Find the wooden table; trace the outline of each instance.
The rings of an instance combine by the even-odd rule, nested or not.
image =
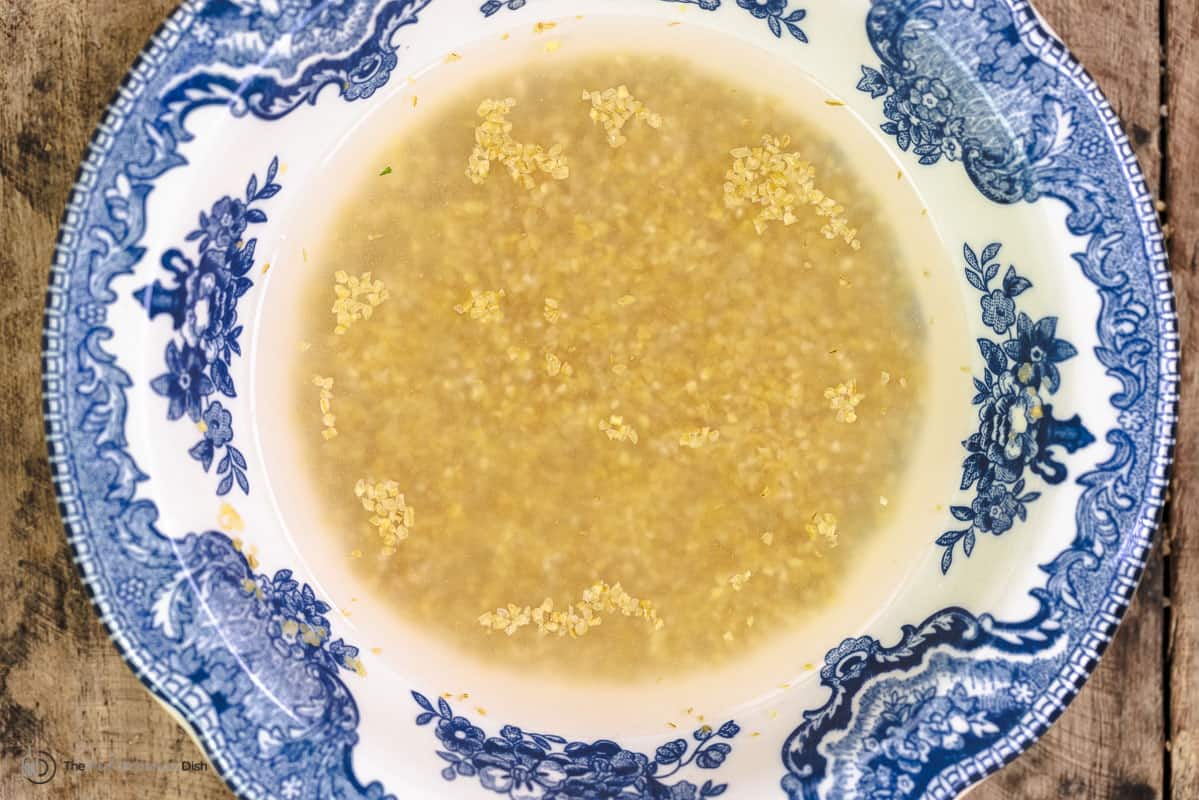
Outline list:
[[[113,759],[159,764],[203,759],[189,738],[145,691],[109,644],[70,561],[55,504],[43,442],[39,390],[40,331],[44,288],[59,218],[88,138],[123,73],[176,0],[0,0],[0,276],[4,281],[0,303],[0,532],[0,797],[217,799],[231,796],[210,769],[94,774],[63,771],[63,758],[87,763]],[[974,792],[976,800],[1063,798],[1134,800],[1199,798],[1199,565],[1199,500],[1189,482],[1199,449],[1199,411],[1193,403],[1197,378],[1193,362],[1184,361],[1182,411],[1175,482],[1165,528],[1134,605],[1095,676],[1056,726],[1031,751]],[[1191,303],[1199,298],[1195,231],[1199,214],[1199,0],[1039,0],[1040,9],[1100,82],[1129,131],[1151,186],[1166,203],[1184,348],[1199,334]],[[59,755],[59,776],[46,786],[32,787],[17,777],[18,759],[31,742]]]

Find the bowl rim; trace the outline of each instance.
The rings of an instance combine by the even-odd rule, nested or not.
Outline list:
[[[1016,758],[1040,738],[1078,694],[1112,640],[1138,586],[1163,517],[1165,498],[1173,468],[1179,397],[1177,307],[1169,261],[1164,249],[1148,257],[1153,280],[1162,281],[1168,296],[1162,299],[1161,327],[1156,331],[1159,348],[1158,401],[1150,456],[1154,473],[1148,480],[1149,491],[1137,499],[1137,520],[1153,520],[1147,537],[1119,554],[1119,564],[1129,569],[1107,588],[1104,596],[1117,604],[1109,610],[1117,621],[1094,633],[1089,642],[1093,656],[1054,699],[1044,722],[1023,730],[1012,729],[986,750],[997,752],[998,758],[982,759],[980,753],[960,759],[960,769],[946,781],[948,791],[963,792]],[[205,5],[207,0],[184,0],[161,23],[136,56],[101,115],[76,174],[59,226],[44,309],[42,337],[42,412],[50,464],[70,462],[73,453],[64,435],[70,426],[55,404],[66,392],[65,364],[58,349],[66,340],[65,328],[59,324],[71,309],[65,304],[60,306],[55,290],[60,278],[72,270],[70,257],[77,246],[75,217],[98,189],[88,179],[110,156],[109,125],[126,114],[121,105],[140,96],[147,84],[146,78],[168,63],[179,34]],[[203,724],[179,696],[154,680],[122,642],[124,632],[106,607],[110,602],[87,569],[80,543],[85,535],[78,512],[70,507],[78,495],[71,470],[52,469],[56,499],[73,560],[92,604],[116,650],[151,695],[182,720],[218,774],[235,795],[244,799],[257,796],[232,774],[235,760],[208,737]],[[999,0],[1018,21],[1020,41],[1039,56],[1047,47],[1060,57],[1051,62],[1040,59],[1084,93],[1113,138],[1115,148],[1131,147],[1120,121],[1097,82],[1028,0]],[[1153,197],[1136,156],[1124,162],[1126,184],[1134,198]],[[1156,214],[1140,218],[1147,240],[1164,241]]]

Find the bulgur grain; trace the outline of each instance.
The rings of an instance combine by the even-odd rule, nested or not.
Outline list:
[[[486,99],[477,108],[477,115],[484,120],[476,128],[474,149],[469,158],[466,174],[477,185],[487,180],[493,162],[503,165],[512,179],[530,191],[538,186],[534,176],[538,171],[547,174],[555,180],[563,180],[569,177],[569,165],[560,145],[553,145],[548,150],[539,145],[518,143],[512,136],[512,123],[506,119],[517,103],[513,97],[502,100]]]
[[[335,334],[344,334],[354,322],[371,318],[374,309],[389,298],[388,291],[381,280],[374,280],[371,272],[365,272],[356,277],[340,270],[335,273],[335,301],[331,309],[336,319]]]
[[[843,423],[855,423],[858,418],[856,410],[866,395],[857,391],[856,383],[853,379],[825,390],[824,396],[829,402],[830,407],[835,413],[837,421]]]
[[[400,493],[399,486],[396,482],[388,480],[376,482],[360,479],[354,487],[354,494],[358,497],[363,509],[372,514],[369,520],[371,526],[375,528],[382,544],[381,555],[388,557],[394,553],[399,543],[407,539],[414,523],[414,508],[406,503],[404,494]]]
[[[662,127],[662,116],[648,110],[643,103],[632,95],[625,84],[615,88],[611,88],[600,91],[584,91],[582,97],[583,101],[591,102],[590,119],[604,128],[609,145],[614,148],[620,147],[628,141],[622,132],[628,120],[635,119],[655,129]]]
[[[797,210],[809,205],[817,215],[827,219],[820,232],[828,239],[839,238],[856,250],[861,248],[857,229],[851,227],[844,216],[845,208],[815,187],[815,168],[797,152],[783,152],[790,143],[790,137],[763,136],[761,147],[738,147],[730,151],[735,163],[727,173],[724,188],[725,205],[732,210],[749,204],[761,207],[752,222],[760,235],[770,221],[782,221],[786,226],[798,222]]]
[[[313,288],[297,335],[316,344],[297,364],[295,418],[325,527],[338,533],[352,572],[404,621],[488,660],[632,679],[707,667],[761,647],[823,605],[884,516],[879,495],[894,495],[923,389],[921,315],[880,211],[823,133],[751,91],[729,97],[727,114],[708,114],[693,98],[715,88],[671,62],[631,56],[627,73],[653,87],[652,108],[670,122],[655,131],[621,129],[631,142],[617,150],[578,104],[582,88],[615,84],[612,62],[565,54],[518,82],[503,74],[404,121],[404,134],[369,160],[360,184],[313,255],[313,272],[328,274],[350,262],[392,290],[386,306],[340,339],[323,329],[327,285]],[[794,205],[795,224],[758,234],[724,203],[720,179],[729,169],[728,152],[764,131],[788,131],[820,171],[819,189],[844,204],[868,247],[856,252],[821,232],[831,219],[806,202]],[[516,164],[516,179],[466,180],[461,173],[477,139],[479,98],[513,96],[497,132],[521,147],[488,159],[488,173]],[[576,592],[609,574],[637,587],[670,624],[646,638],[656,623],[595,609]],[[421,507],[420,530],[365,508],[345,488],[346,475],[377,483],[388,477]],[[885,397],[889,415],[855,406],[856,425],[839,425],[823,392],[853,376]],[[324,414],[307,388],[314,373],[336,379],[336,440],[321,441]],[[571,180],[556,181],[522,143],[559,144],[570,156]],[[834,515],[845,546],[832,549],[832,537],[804,535],[815,510]],[[557,598],[559,606],[507,605],[518,597]],[[486,629],[513,634],[487,637],[474,621],[489,607]],[[896,375],[886,393],[876,380],[884,369]],[[736,590],[727,580],[732,572],[753,575]],[[384,182],[374,174],[389,162],[396,173]],[[745,221],[766,207],[746,202]]]

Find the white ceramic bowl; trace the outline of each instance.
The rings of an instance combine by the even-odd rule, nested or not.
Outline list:
[[[62,512],[81,573],[121,653],[153,693],[185,720],[229,785],[242,798],[662,798],[951,798],[1022,751],[1058,716],[1096,664],[1135,588],[1162,502],[1171,452],[1177,374],[1175,316],[1154,205],[1114,114],[1089,77],[1023,0],[488,0],[211,0],[185,3],[151,41],[100,125],[64,219],[48,297],[45,334],[45,417]],[[931,407],[897,525],[856,565],[834,610],[795,635],[729,666],[649,686],[581,686],[460,658],[369,607],[348,619],[330,610],[346,604],[354,581],[301,521],[309,516],[277,414],[297,284],[310,234],[362,173],[361,157],[409,113],[412,85],[452,84],[560,40],[565,55],[614,41],[628,47],[675,49],[758,89],[811,99],[812,119],[860,142],[860,173],[886,179],[890,223],[932,271],[926,294],[956,311],[937,322],[929,351]],[[313,645],[292,633],[291,621],[323,631]],[[470,692],[470,703],[439,698],[446,691]],[[679,712],[701,707],[711,728]]]

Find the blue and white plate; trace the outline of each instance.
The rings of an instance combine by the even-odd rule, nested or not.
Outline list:
[[[1171,461],[1178,362],[1175,312],[1153,200],[1114,113],[1093,82],[1024,0],[189,0],[165,22],[133,67],[95,135],[64,218],[48,292],[44,365],[45,421],[61,510],[80,571],[123,657],[158,698],[183,719],[240,798],[511,798],[515,800],[759,798],[951,798],[1018,755],[1049,727],[1095,667],[1134,591],[1159,516]],[[335,567],[311,550],[280,508],[269,425],[277,416],[260,373],[282,357],[271,316],[302,269],[303,242],[339,189],[338,153],[361,144],[412,97],[408,77],[460,67],[510,33],[515,48],[545,19],[566,48],[595,25],[622,26],[651,43],[683,32],[751,47],[780,69],[733,77],[769,87],[799,80],[846,103],[821,108],[870,134],[874,157],[909,180],[935,234],[926,255],[956,299],[954,356],[932,366],[934,395],[945,408],[922,438],[942,459],[916,477],[937,501],[905,516],[903,563],[893,563],[885,597],[807,641],[812,652],[658,685],[590,690],[444,659],[419,640],[383,641],[382,627],[335,612],[348,601]],[[709,726],[679,715],[685,706],[704,708]]]

